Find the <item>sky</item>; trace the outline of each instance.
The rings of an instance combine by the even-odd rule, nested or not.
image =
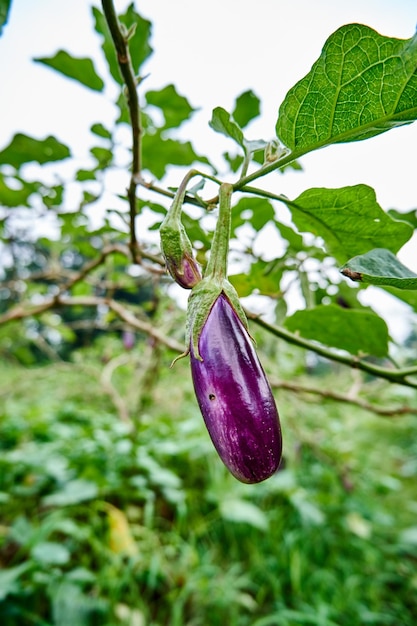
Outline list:
[[[250,139],[273,139],[278,107],[289,89],[310,70],[328,36],[343,24],[356,22],[365,24],[388,36],[409,39],[414,33],[417,22],[417,6],[415,0],[350,0],[344,3],[325,0],[212,0],[204,2],[189,0],[136,0],[135,9],[153,23],[152,45],[155,51],[144,67],[147,89],[157,89],[171,83],[199,110],[190,124],[186,124],[182,132],[184,139],[191,139],[197,151],[210,154],[216,163],[221,164],[220,153],[234,147],[227,139],[213,132],[208,125],[212,109],[219,105],[230,111],[237,95],[251,88],[262,101],[261,117],[249,127]],[[111,123],[115,115],[112,99],[114,92],[104,97],[63,78],[46,67],[32,62],[33,57],[51,56],[60,48],[76,56],[94,58],[97,72],[105,75],[99,37],[94,32],[90,3],[85,0],[66,2],[55,0],[13,0],[9,20],[0,39],[0,148],[6,145],[17,131],[41,138],[51,134],[72,147],[74,156],[84,160],[91,144],[89,128],[93,122]],[[292,198],[311,187],[335,187],[364,183],[372,186],[382,207],[406,211],[417,206],[416,167],[417,123],[389,132],[367,141],[330,147],[304,157],[301,162],[304,171],[272,176],[262,179],[263,186]],[[405,246],[399,258],[417,272],[416,240]],[[124,12],[128,2],[115,0],[116,11]]]

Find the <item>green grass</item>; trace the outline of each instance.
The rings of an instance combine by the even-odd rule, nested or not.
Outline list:
[[[138,353],[122,361],[112,378],[112,392],[102,376],[103,362],[92,352],[83,352],[74,364],[60,363],[37,369],[6,366],[0,371],[0,621],[3,626],[91,626],[218,626],[289,626],[312,624],[321,626],[365,624],[413,626],[417,612],[417,540],[415,486],[417,467],[417,444],[415,418],[380,419],[355,407],[328,402],[312,402],[283,390],[277,394],[285,440],[285,467],[275,477],[258,485],[242,485],[229,475],[213,450],[193,396],[187,362],[181,362],[169,371],[169,357],[163,353],[145,363]],[[319,385],[343,387],[340,373],[314,379]],[[133,423],[122,422],[114,391],[124,403]],[[393,390],[387,389],[382,395],[394,404]]]

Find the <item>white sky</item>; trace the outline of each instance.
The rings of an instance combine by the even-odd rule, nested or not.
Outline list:
[[[191,0],[135,0],[136,10],[153,23],[153,54],[143,68],[149,75],[144,84],[144,90],[160,88],[170,83],[196,107],[200,109],[193,122],[186,125],[182,132],[183,139],[191,139],[197,151],[210,154],[218,165],[222,165],[221,152],[234,149],[234,144],[208,128],[212,110],[216,105],[231,110],[236,96],[251,88],[262,101],[261,117],[249,127],[250,139],[273,139],[278,108],[288,90],[310,70],[328,36],[344,23],[357,22],[373,27],[382,34],[400,38],[412,37],[417,23],[417,6],[415,0],[350,0],[346,3],[327,0],[210,0],[204,2]],[[99,74],[105,75],[99,40],[93,29],[90,3],[85,0],[13,0],[9,20],[0,39],[0,147],[6,146],[15,132],[23,132],[41,138],[51,134],[70,146],[77,157],[84,160],[92,143],[89,128],[93,122],[102,121],[106,126],[114,119],[113,92],[106,98],[63,78],[51,70],[30,60],[35,56],[51,56],[60,48],[76,56],[93,56]],[[334,146],[303,157],[303,173],[274,174],[256,183],[293,198],[309,187],[334,187],[365,183],[375,188],[380,206],[405,211],[417,207],[416,170],[417,122],[364,142]],[[415,242],[407,244],[399,256],[412,270],[417,271]],[[123,12],[129,2],[115,1],[117,11]]]

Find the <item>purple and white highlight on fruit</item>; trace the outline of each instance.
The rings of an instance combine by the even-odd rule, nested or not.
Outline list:
[[[220,292],[212,307],[198,336],[198,348],[190,341],[190,353],[192,377],[196,396],[207,428],[214,445],[223,462],[235,477],[245,483],[257,483],[269,478],[279,467],[282,451],[282,439],[278,413],[271,389],[247,330],[224,292]]]

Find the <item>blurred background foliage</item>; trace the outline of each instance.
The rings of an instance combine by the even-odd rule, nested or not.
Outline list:
[[[416,392],[349,369],[272,337],[264,328],[251,327],[262,361],[274,387],[284,432],[284,460],[280,471],[264,484],[241,485],[226,472],[211,444],[194,397],[187,361],[169,366],[183,344],[185,316],[163,266],[155,233],[166,212],[173,190],[158,183],[173,168],[200,163],[214,173],[207,155],[200,155],[175,132],[192,114],[194,109],[173,85],[144,93],[141,109],[143,173],[147,178],[135,203],[139,237],[132,251],[127,171],[130,163],[129,117],[113,45],[101,10],[93,8],[95,27],[109,66],[109,76],[119,87],[113,129],[98,122],[91,127],[92,148],[84,163],[71,159],[71,150],[54,137],[35,139],[19,133],[0,152],[0,358],[0,623],[4,626],[216,626],[373,625],[413,626],[417,612]],[[306,239],[291,225],[284,224],[268,199],[240,198],[233,211],[232,242],[233,281],[241,297],[257,293],[273,321],[281,324],[287,313],[286,288],[296,283],[307,307],[324,304],[360,310],[359,288],[348,287],[335,272],[335,261],[315,238]],[[105,93],[106,86],[89,59],[76,59],[61,50],[52,57],[36,60],[91,89]],[[210,247],[212,220],[199,205],[199,188],[193,190],[183,220],[202,264]],[[137,26],[129,49],[137,74],[151,53],[151,25],[130,6],[120,19],[127,29]],[[237,98],[233,117],[242,128],[260,113],[257,95],[247,90]],[[266,227],[282,240],[283,254],[271,261],[263,259],[258,239]],[[415,364],[416,333],[412,330],[404,345],[396,346],[396,357],[402,365]],[[225,153],[225,164],[235,173],[242,163],[240,154]],[[118,191],[109,196],[109,182],[116,173],[122,176]],[[414,291],[399,296],[415,309]],[[259,164],[260,151],[251,156]]]

